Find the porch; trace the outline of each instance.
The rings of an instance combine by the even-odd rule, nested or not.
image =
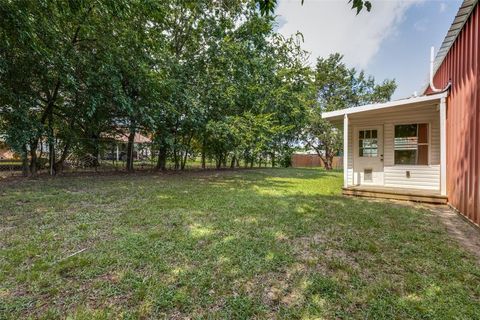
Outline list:
[[[356,107],[324,113],[323,117],[337,126],[343,133],[343,165],[344,177],[343,194],[348,195],[436,203],[447,203],[446,176],[446,133],[445,128],[446,100],[447,92],[433,95],[418,97],[383,103]]]
[[[404,188],[380,186],[360,186],[351,186],[342,188],[342,194],[348,196],[352,196],[374,198],[397,200],[418,202],[436,204],[447,204],[447,196],[442,196],[438,190],[424,190],[420,189]]]

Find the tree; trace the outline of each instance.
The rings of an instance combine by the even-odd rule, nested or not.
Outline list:
[[[264,15],[273,14],[276,6],[277,6],[277,0],[257,0],[260,12]],[[364,8],[368,11],[370,11],[372,6],[371,2],[367,0],[348,0],[348,3],[352,4],[352,9],[356,10],[358,15]],[[304,1],[305,0],[301,0],[301,4],[303,5]]]
[[[304,139],[307,145],[316,151],[324,163],[327,170],[332,169],[332,165],[333,157],[340,152],[342,145],[342,132],[321,117],[322,112],[332,111],[372,103],[379,103],[388,101],[396,88],[395,80],[385,80],[380,84],[376,84],[374,78],[370,76],[366,76],[363,71],[358,72],[354,67],[350,69],[342,62],[343,56],[337,53],[331,55],[327,58],[319,58],[316,65],[314,86],[318,96],[318,101],[316,106],[310,110],[309,121],[305,129],[304,135]]]
[[[135,134],[139,132],[153,137],[158,157],[158,169],[166,169],[167,160],[173,161],[175,169],[184,169],[188,158],[201,154],[203,165],[207,158],[216,160],[218,166],[237,166],[242,159],[249,165],[265,165],[269,160],[273,166],[293,149],[299,132],[304,125],[306,112],[316,99],[312,89],[312,73],[306,64],[308,54],[301,48],[301,36],[285,38],[274,32],[274,17],[261,15],[254,1],[179,0],[151,1],[128,0],[108,1],[87,0],[71,1],[66,0],[52,1],[40,0],[32,3],[6,1],[0,8],[0,41],[4,44],[0,48],[0,135],[22,158],[26,168],[29,159],[29,171],[34,175],[47,154],[52,173],[62,170],[63,164],[70,155],[80,158],[88,158],[91,165],[99,166],[106,140],[121,133],[128,135],[126,170],[133,170],[133,151]]]
[[[0,22],[0,40],[3,44],[0,53],[0,64],[2,69],[0,75],[2,103],[0,109],[7,123],[6,138],[14,149],[23,155],[27,149],[30,154],[30,173],[36,175],[38,164],[38,148],[46,142],[49,146],[49,164],[53,172],[56,162],[56,139],[61,136],[66,152],[73,134],[71,128],[78,134],[83,123],[88,123],[88,130],[95,127],[85,119],[97,113],[96,106],[105,101],[104,97],[109,95],[108,90],[103,90],[110,77],[103,77],[102,71],[109,70],[104,59],[101,64],[95,63],[96,59],[110,57],[104,52],[113,46],[102,46],[103,43],[113,43],[107,40],[116,31],[111,28],[113,21],[130,9],[128,1],[102,2],[90,0],[78,1],[39,1],[30,2],[5,2],[0,8],[2,18]],[[105,94],[95,94],[94,88]],[[79,115],[79,110],[87,112]],[[101,68],[95,70],[91,66]]]

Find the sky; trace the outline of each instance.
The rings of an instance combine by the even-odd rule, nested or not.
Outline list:
[[[280,0],[276,13],[277,31],[286,36],[301,32],[304,39],[303,48],[310,52],[310,62],[313,67],[317,57],[326,57],[332,53],[338,52],[344,55],[344,61],[348,66],[364,70],[379,82],[385,79],[395,79],[398,87],[392,98],[397,99],[409,97],[416,93],[420,95],[423,87],[428,83],[429,72],[430,46],[438,50],[453,20],[462,1],[458,0],[370,0],[373,6],[371,12],[362,11],[358,16],[351,10],[347,0],[305,0],[302,7],[301,0]]]

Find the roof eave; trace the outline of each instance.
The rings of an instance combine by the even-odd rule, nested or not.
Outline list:
[[[439,100],[448,96],[448,91],[440,93],[412,98],[405,99],[393,101],[388,102],[384,103],[373,104],[349,108],[328,112],[322,113],[322,118],[329,120],[338,120],[338,118],[347,115],[378,110],[409,105],[414,104],[425,102],[433,102]]]

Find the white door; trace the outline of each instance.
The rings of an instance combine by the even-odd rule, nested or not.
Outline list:
[[[354,185],[384,185],[383,142],[383,126],[371,126],[367,127],[359,127],[354,129]]]

